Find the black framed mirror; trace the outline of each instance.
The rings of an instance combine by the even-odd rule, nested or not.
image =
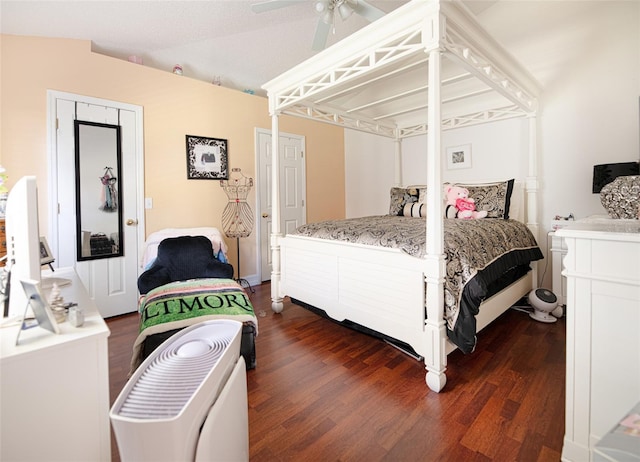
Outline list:
[[[74,122],[75,144],[76,202],[76,244],[78,261],[119,257],[123,255],[123,233],[122,192],[120,186],[122,182],[121,159],[121,126],[77,120]]]

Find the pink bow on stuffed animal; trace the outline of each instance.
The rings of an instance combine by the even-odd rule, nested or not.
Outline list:
[[[458,210],[457,217],[463,219],[477,219],[486,217],[487,213],[486,211],[476,211],[475,199],[468,198],[458,198],[456,201],[456,206]]]
[[[457,186],[449,186],[446,190],[447,205],[446,216],[449,218],[472,219],[479,219],[487,216],[487,211],[476,211],[476,207],[474,199],[468,197],[469,191],[465,188]],[[452,215],[449,211],[455,207],[455,215]]]

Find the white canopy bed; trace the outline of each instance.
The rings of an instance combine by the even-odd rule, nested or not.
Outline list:
[[[449,219],[444,219],[441,155],[441,137],[444,130],[516,117],[529,117],[529,139],[527,178],[517,178],[512,198],[527,197],[520,209],[526,212],[525,222],[533,237],[537,237],[536,115],[539,86],[526,70],[487,33],[460,1],[414,0],[265,84],[272,118],[272,152],[278,152],[278,117],[283,114],[308,118],[391,138],[397,141],[395,183],[401,185],[400,151],[402,138],[427,134],[426,225],[424,251],[416,257],[396,248],[380,247],[354,242],[334,241],[303,234],[281,235],[280,218],[279,158],[273,155],[272,178],[272,310],[282,312],[284,296],[288,296],[322,310],[337,321],[348,320],[406,343],[425,359],[427,386],[438,393],[446,384],[447,354],[457,346],[448,339],[445,306],[447,259],[445,240]],[[502,290],[484,300],[475,319],[479,330],[501,314],[533,287],[536,276],[534,263],[533,269]]]

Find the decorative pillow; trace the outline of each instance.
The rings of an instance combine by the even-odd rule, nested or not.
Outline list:
[[[389,215],[400,216],[404,215],[404,205],[419,202],[421,197],[426,197],[426,188],[410,186],[405,188],[396,187],[392,187],[390,193],[390,202]]]
[[[402,215],[406,217],[426,217],[426,204],[419,202],[413,202],[405,204],[402,211]]]
[[[478,184],[462,184],[456,183],[456,186],[460,186],[466,188],[469,192],[469,197],[475,199],[476,210],[480,211],[484,210],[488,212],[487,217],[492,218],[498,218],[509,219],[509,212],[511,196],[513,191],[514,178],[506,181]]]
[[[392,187],[390,191],[390,202],[389,215],[395,216],[401,214],[403,208],[404,200],[404,195],[406,191],[406,188]]]
[[[422,187],[418,188],[419,193],[418,200],[419,203],[426,204],[427,200],[427,190],[426,186],[424,187]]]

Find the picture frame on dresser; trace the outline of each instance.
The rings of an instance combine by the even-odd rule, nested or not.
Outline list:
[[[0,295],[2,296],[3,312],[2,314],[3,318],[7,318],[9,315],[10,293],[11,291],[11,271],[10,266],[2,266],[0,269]],[[5,255],[2,262],[4,265]]]
[[[48,245],[46,238],[42,235],[40,238],[40,261],[41,265],[52,264],[55,260],[51,251]]]
[[[25,315],[23,320],[21,329],[18,330],[18,334],[16,338],[16,345],[19,345],[20,333],[31,326],[28,322],[27,313],[29,307],[31,308],[38,326],[55,334],[59,334],[60,330],[58,326],[48,301],[44,296],[40,289],[40,285],[39,281],[31,280],[21,280],[21,284],[26,295],[28,303],[25,309]]]

